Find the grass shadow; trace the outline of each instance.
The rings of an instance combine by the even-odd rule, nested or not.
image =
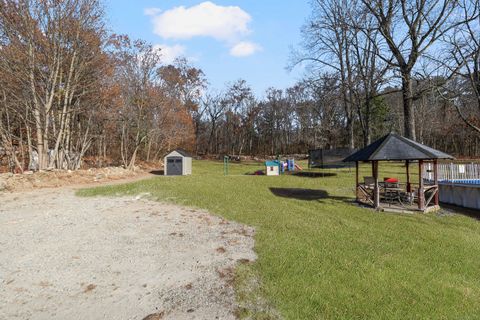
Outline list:
[[[444,203],[440,203],[441,209],[440,214],[447,215],[453,215],[458,214],[472,218],[480,221],[480,210],[477,210],[469,208],[462,207]]]
[[[312,168],[323,169],[336,169],[355,168],[355,165],[343,164],[344,163],[340,164],[331,164],[317,165],[313,165]]]
[[[244,175],[251,176],[264,176],[266,175],[264,171],[262,170],[258,170],[254,172],[248,172],[244,173]]]
[[[308,201],[317,201],[329,199],[331,200],[347,202],[351,202],[351,198],[345,197],[331,196],[327,191],[323,190],[310,189],[294,188],[275,188],[271,187],[270,190],[274,195],[278,197],[294,199]]]
[[[303,172],[298,172],[292,173],[293,176],[300,177],[314,178],[318,178],[333,177],[338,175],[335,173],[316,172],[310,172],[304,171],[306,172],[301,171]]]

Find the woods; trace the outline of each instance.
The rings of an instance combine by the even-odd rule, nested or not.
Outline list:
[[[269,88],[265,93],[256,93],[245,79],[233,80],[222,88],[210,88],[204,72],[182,57],[170,64],[165,63],[162,50],[146,42],[109,32],[101,0],[67,0],[59,1],[1,0],[0,5],[0,158],[4,169],[14,172],[50,169],[79,169],[87,161],[94,166],[119,165],[133,169],[138,161],[158,161],[166,151],[179,147],[201,154],[268,155],[303,153],[312,148],[357,147],[366,145],[381,135],[393,131],[453,154],[467,157],[480,155],[480,0],[420,0],[384,0],[380,1],[344,0],[312,1],[311,15],[301,32],[303,41],[292,54],[289,68],[304,67],[305,77],[290,88]]]
[[[0,56],[0,77],[2,92],[2,104],[0,115],[1,150],[7,159],[10,171],[39,170],[50,168],[79,169],[85,156],[94,157],[97,165],[112,163],[132,168],[139,157],[146,160],[158,158],[162,152],[173,145],[181,144],[191,147],[194,143],[194,127],[191,117],[203,79],[200,71],[179,60],[175,66],[160,66],[161,53],[150,45],[138,40],[131,40],[127,37],[109,34],[104,23],[105,19],[101,2],[94,0],[39,1],[7,1],[1,1],[0,20],[1,43]]]

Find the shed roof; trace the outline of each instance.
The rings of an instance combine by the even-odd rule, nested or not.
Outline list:
[[[171,153],[176,152],[183,156],[184,157],[193,157],[190,153],[183,149],[179,148],[180,149],[176,149],[168,153],[166,156],[169,156]]]
[[[418,160],[441,159],[453,159],[452,156],[424,145],[393,133],[390,133],[362,149],[354,153],[343,160],[345,162],[368,161],[378,161],[401,160]]]

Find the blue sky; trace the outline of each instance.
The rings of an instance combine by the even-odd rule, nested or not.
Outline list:
[[[309,0],[284,1],[258,0],[175,1],[171,0],[107,0],[106,9],[109,25],[113,32],[128,35],[133,38],[139,38],[164,48],[164,52],[171,58],[177,55],[183,55],[193,61],[194,65],[203,69],[213,89],[222,89],[225,83],[241,78],[246,80],[259,96],[269,87],[285,88],[293,84],[300,78],[302,71],[298,68],[292,72],[285,71],[292,46],[296,46],[300,40],[300,29],[309,15]]]

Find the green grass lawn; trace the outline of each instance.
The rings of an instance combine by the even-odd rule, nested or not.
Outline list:
[[[138,194],[148,192],[156,199],[207,209],[220,216],[253,226],[257,229],[255,249],[258,255],[258,262],[241,268],[238,284],[240,290],[248,275],[260,275],[262,286],[251,294],[263,295],[285,319],[480,319],[480,221],[462,215],[422,214],[408,215],[379,213],[353,205],[354,172],[347,169],[324,170],[325,176],[313,177],[285,176],[278,177],[250,176],[244,174],[263,168],[261,164],[230,164],[231,176],[223,177],[223,163],[196,161],[193,166],[195,175],[187,177],[160,177],[125,185],[83,190],[78,193],[82,196]],[[381,164],[382,176],[399,176],[404,182],[403,169],[399,166]],[[241,315],[249,315],[254,318],[268,318],[267,314],[244,309]],[[369,175],[369,166],[364,166],[360,176]],[[242,295],[240,299],[253,298]]]

